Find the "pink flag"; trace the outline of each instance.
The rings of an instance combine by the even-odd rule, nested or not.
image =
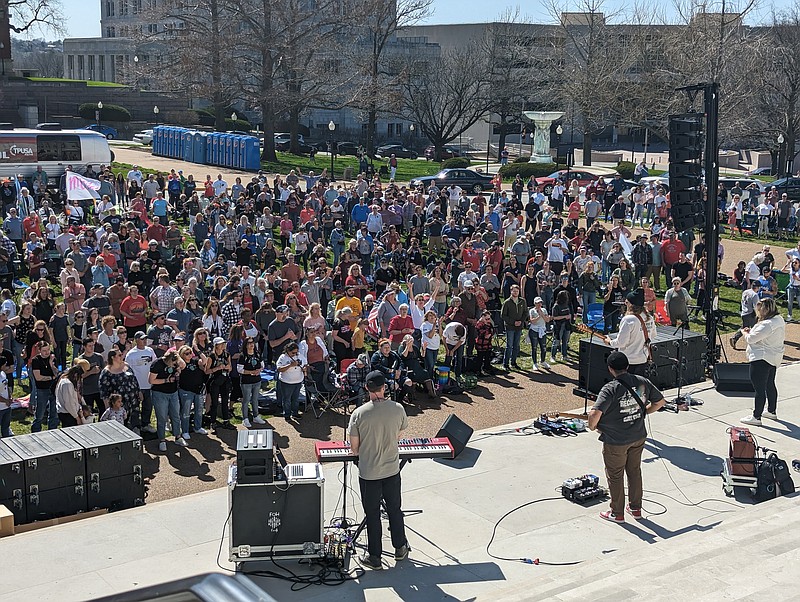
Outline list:
[[[88,178],[71,171],[66,171],[66,180],[67,196],[68,200],[100,199],[99,191],[101,184],[99,180]]]

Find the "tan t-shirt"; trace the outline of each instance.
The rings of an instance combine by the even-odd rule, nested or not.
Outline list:
[[[355,410],[351,416],[348,430],[350,435],[359,437],[359,477],[366,480],[379,480],[393,476],[399,472],[399,462],[398,439],[399,433],[407,428],[407,418],[404,407],[391,400],[378,400],[368,402]]]

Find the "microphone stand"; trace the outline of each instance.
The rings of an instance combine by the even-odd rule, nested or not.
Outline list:
[[[681,336],[679,344],[678,356],[676,368],[678,381],[677,391],[677,395],[674,401],[675,407],[682,405],[688,406],[690,403],[686,396],[681,395],[681,390],[683,377],[683,373],[685,368],[683,358],[683,349],[685,337],[685,332],[687,323],[683,321],[679,321],[676,329],[673,333],[673,335],[677,334],[679,329],[681,332]]]
[[[606,316],[605,314],[588,325],[590,329],[589,336],[589,349],[587,352],[587,362],[586,381],[584,384],[584,407],[583,416],[588,417],[588,409],[589,387],[591,369],[592,363],[589,355],[595,333],[594,327],[602,318],[605,326],[605,319],[612,316],[620,311],[623,307],[618,307]]]

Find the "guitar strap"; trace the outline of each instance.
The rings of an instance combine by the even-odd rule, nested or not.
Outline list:
[[[614,379],[621,384],[633,397],[642,410],[642,418],[645,419],[646,417],[646,407],[644,403],[638,393],[629,385],[622,380],[618,378]]]
[[[635,314],[640,323],[644,337],[645,342],[645,346],[647,354],[647,363],[653,363],[652,354],[651,343],[644,319],[639,314]]]

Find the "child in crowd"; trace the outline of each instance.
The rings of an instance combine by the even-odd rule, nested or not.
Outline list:
[[[100,419],[100,421],[108,421],[115,420],[124,425],[125,421],[127,418],[127,413],[123,406],[123,400],[121,394],[112,394],[109,398],[109,407],[105,410]]]

